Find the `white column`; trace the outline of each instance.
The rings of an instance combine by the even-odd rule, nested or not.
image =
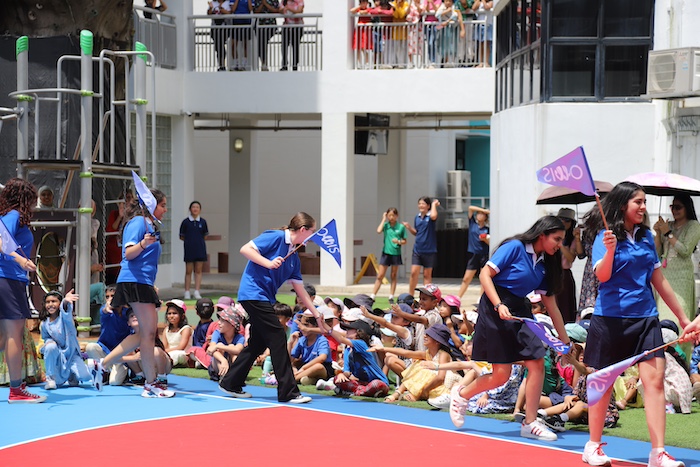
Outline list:
[[[326,112],[322,114],[322,146],[321,171],[321,219],[317,219],[317,226],[320,227],[332,219],[336,219],[343,267],[339,268],[334,259],[327,253],[321,251],[321,285],[343,286],[352,283],[354,246],[353,248],[354,216],[354,156],[352,152],[354,133],[354,115],[342,112],[335,113]]]
[[[322,125],[321,140],[321,218],[316,220],[319,228],[332,219],[336,219],[342,258],[342,268],[338,268],[333,258],[325,252],[321,252],[321,284],[342,286],[353,283],[354,232],[354,180],[355,176],[354,157],[354,114],[348,113],[338,90],[335,86],[321,86]],[[353,0],[323,0],[324,41],[323,46],[323,74],[324,80],[341,82],[349,72],[351,60],[351,50],[350,43],[347,39],[351,33],[351,19],[348,11],[353,5]]]
[[[260,234],[261,231],[258,226],[258,191],[259,176],[255,159],[250,156],[255,152],[252,146],[252,135],[250,130],[229,130],[229,182],[229,273],[241,274],[247,261],[239,252],[240,248],[251,239]],[[232,120],[231,125],[248,126],[252,123],[248,120]],[[235,147],[237,138],[241,140],[242,146],[239,153]]]

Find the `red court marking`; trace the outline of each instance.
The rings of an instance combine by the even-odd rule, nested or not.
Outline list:
[[[293,466],[315,466],[320,465],[347,466],[368,465],[390,466],[398,463],[405,466],[464,464],[479,466],[518,466],[555,467],[583,465],[580,453],[561,451],[444,431],[336,414],[284,407],[271,409],[236,411],[174,418],[107,427],[40,440],[0,451],[0,466],[13,466],[31,462],[35,464],[38,455],[53,467],[83,465],[97,465],[107,467],[140,466],[152,461],[162,466],[208,465]],[[630,463],[615,461],[614,466],[635,466]]]

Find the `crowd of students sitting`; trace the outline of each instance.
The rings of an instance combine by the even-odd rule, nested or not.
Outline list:
[[[493,369],[489,362],[471,361],[471,336],[479,321],[477,312],[462,310],[459,298],[451,295],[443,296],[438,286],[428,284],[417,288],[418,300],[405,292],[386,310],[373,307],[374,301],[369,295],[359,294],[351,298],[317,297],[313,285],[305,284],[305,288],[323,315],[327,329],[320,329],[311,312],[298,303],[294,307],[278,302],[274,308],[280,322],[288,332],[288,346],[297,382],[344,396],[378,397],[389,403],[400,401],[425,401],[436,409],[450,408],[450,389],[456,384],[466,384]],[[200,320],[194,329],[187,322],[185,302],[175,299],[165,302],[165,325],[156,339],[156,355],[159,379],[167,385],[167,375],[175,365],[207,369],[210,380],[219,381],[246,344],[249,334],[248,315],[232,298],[223,295],[215,305],[209,297],[196,301],[196,312]],[[71,291],[64,297],[55,291],[46,294],[41,314],[41,339],[38,348],[45,361],[45,389],[55,389],[64,384],[76,386],[91,379],[83,358],[99,360],[105,357],[128,336],[138,330],[138,323],[131,309],[103,306],[101,310],[101,332],[97,342],[89,343],[81,353],[72,317],[73,303],[79,297]],[[564,431],[567,422],[587,423],[586,377],[592,371],[582,363],[591,309],[583,309],[576,323],[565,324],[566,332],[573,345],[570,354],[560,356],[550,349],[545,358],[545,378],[537,410],[542,420],[552,431]],[[693,398],[700,400],[700,345],[693,350],[690,361],[679,346],[666,349],[665,395],[668,413],[690,413]],[[472,397],[466,409],[474,414],[511,413],[516,421],[522,421],[526,404],[524,388],[527,375],[523,366],[515,364],[505,385]],[[620,410],[643,406],[643,391],[634,365],[618,378],[606,414],[606,427],[617,425]],[[104,378],[104,385],[144,384],[138,349],[120,360]],[[554,333],[554,329],[538,294],[529,294],[533,315]],[[261,383],[277,385],[268,351],[255,361],[262,369]],[[679,330],[673,321],[662,320],[664,342],[677,340]],[[105,294],[108,305],[114,294],[114,287],[107,287]],[[35,367],[29,361],[24,366]]]

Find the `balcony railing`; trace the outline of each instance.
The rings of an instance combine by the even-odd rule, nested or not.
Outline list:
[[[322,66],[322,33],[319,26],[321,15],[317,14],[292,15],[296,19],[303,19],[303,24],[279,24],[279,20],[291,16],[266,14],[253,14],[249,15],[199,15],[189,17],[193,37],[193,70],[202,72],[221,71],[282,71],[286,70],[311,71],[320,71]]]
[[[416,23],[394,22],[380,22],[382,16],[353,15],[356,19],[352,42],[355,69],[425,68],[489,66],[492,37],[491,15],[484,15],[478,19],[464,19],[464,32],[457,22],[444,25],[434,21],[426,21],[425,17]]]
[[[134,40],[141,42],[154,54],[157,66],[173,69],[177,67],[177,30],[175,22],[175,16],[152,9],[134,5],[133,17],[134,25]]]

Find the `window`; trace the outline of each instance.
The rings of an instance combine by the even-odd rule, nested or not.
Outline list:
[[[512,107],[538,102],[639,100],[646,87],[647,55],[652,46],[654,0],[503,0],[508,3],[501,9],[496,19],[496,112]]]

